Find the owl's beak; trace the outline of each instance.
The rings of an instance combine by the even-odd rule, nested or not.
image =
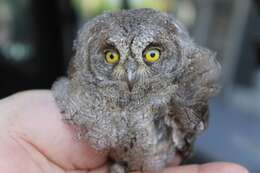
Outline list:
[[[131,91],[133,87],[135,82],[136,82],[136,72],[137,66],[136,62],[132,62],[134,61],[130,62],[127,62],[125,66],[127,75],[127,81],[130,92]]]
[[[135,72],[128,70],[127,73],[127,81],[130,92],[131,91],[133,87],[135,80],[135,76],[134,78],[135,74],[134,75]]]

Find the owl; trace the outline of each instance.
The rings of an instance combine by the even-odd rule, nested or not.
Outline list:
[[[177,155],[185,159],[190,155],[191,149],[196,136],[206,129],[208,117],[208,100],[218,92],[219,88],[218,80],[220,73],[220,65],[211,51],[194,43],[183,26],[172,15],[151,9],[135,9],[116,12],[107,12],[86,23],[79,32],[75,44],[75,56],[71,59],[68,69],[68,76],[57,80],[53,85],[52,91],[58,106],[64,117],[65,121],[78,127],[77,135],[82,140],[86,140],[96,149],[101,152],[108,152],[110,159],[114,162],[111,166],[111,172],[122,173],[132,171],[159,171],[172,161]]]

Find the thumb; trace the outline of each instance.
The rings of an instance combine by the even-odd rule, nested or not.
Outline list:
[[[100,167],[106,163],[106,153],[99,152],[93,149],[87,142],[76,140],[74,136],[74,130],[62,121],[62,116],[57,107],[50,91],[28,91],[14,95],[5,99],[0,102],[0,111],[4,110],[13,110],[11,111],[12,116],[9,116],[7,126],[8,130],[15,134],[21,139],[31,144],[49,160],[65,170],[77,170],[94,169]]]

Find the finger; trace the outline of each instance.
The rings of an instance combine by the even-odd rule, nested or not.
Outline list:
[[[15,95],[5,100],[9,104],[5,104],[5,109],[16,107],[13,111],[15,115],[10,117],[9,122],[8,131],[10,131],[23,140],[29,143],[45,156],[51,161],[60,167],[66,170],[71,170],[76,169],[80,170],[97,168],[103,165],[106,160],[106,154],[98,152],[91,148],[86,142],[75,140],[75,136],[73,129],[62,121],[62,116],[59,111],[52,96],[50,91],[30,91]]]
[[[108,165],[103,165],[103,166],[94,170],[88,171],[68,171],[65,173],[109,173],[109,169]]]
[[[90,171],[88,172],[91,173],[109,173],[109,166],[107,165],[105,165],[100,168]]]
[[[167,168],[162,171],[162,173],[248,173],[248,170],[243,167],[240,166],[240,165],[229,163],[207,163],[209,164],[197,165],[191,165],[175,167]]]

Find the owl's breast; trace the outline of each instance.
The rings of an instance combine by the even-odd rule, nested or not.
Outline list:
[[[129,170],[136,170],[151,171],[158,170],[162,168],[169,162],[173,159],[175,152],[175,148],[171,136],[172,129],[164,123],[164,116],[157,114],[163,110],[155,110],[150,107],[144,107],[143,109],[133,112],[129,112],[128,115],[127,129],[126,133],[124,137],[119,145],[112,149],[111,156],[116,160],[126,162],[128,166]]]
[[[128,92],[119,85],[119,87],[105,87],[102,91],[94,92],[100,96],[91,97],[96,99],[92,101],[93,107],[90,108],[99,120],[95,120],[93,125],[89,131],[88,139],[95,142],[93,143],[100,148],[110,149],[110,154],[112,158],[118,161],[125,162],[127,163],[129,170],[135,170],[154,171],[164,167],[168,162],[172,160],[175,154],[175,146],[172,139],[172,128],[165,123],[165,118],[168,112],[168,105],[170,101],[171,93],[173,91],[171,85],[162,89],[170,92],[163,92],[159,90],[156,92],[148,93],[146,88],[142,90],[137,90],[131,93]]]

